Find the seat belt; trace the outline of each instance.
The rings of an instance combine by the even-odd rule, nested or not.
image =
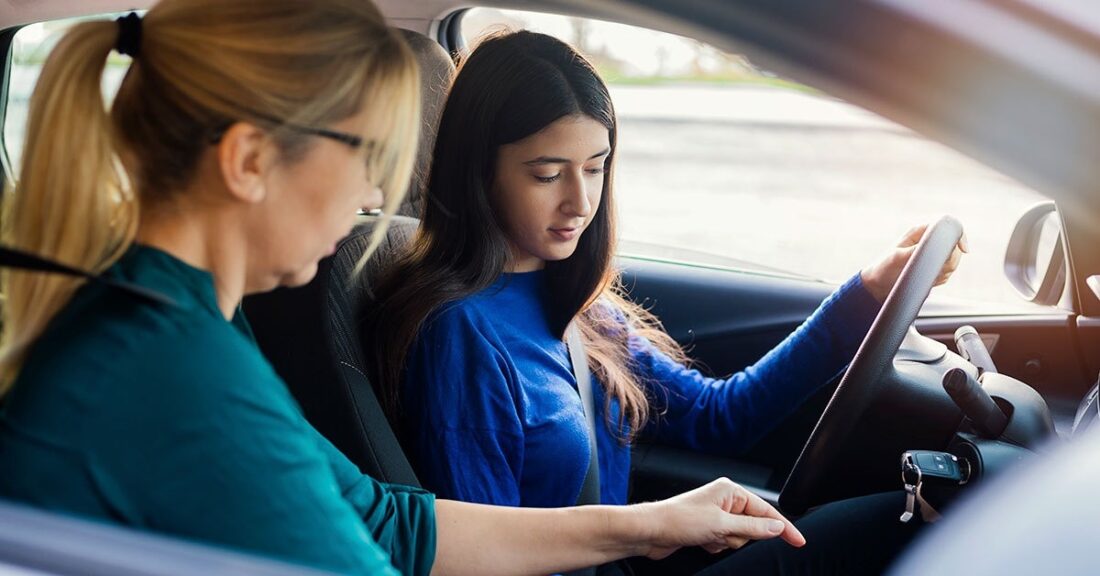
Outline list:
[[[596,434],[596,416],[595,403],[587,357],[579,330],[574,323],[567,330],[567,344],[573,371],[578,385],[578,392],[581,398],[586,420],[590,449],[589,465],[582,488],[577,500],[576,505],[600,504],[598,456]]]
[[[0,268],[5,268],[58,274],[86,279],[139,297],[157,303],[172,306],[177,305],[175,300],[164,294],[133,283],[109,278],[81,270],[26,252],[6,247],[0,246]]]
[[[590,447],[590,457],[588,467],[576,505],[592,505],[600,503],[600,490],[598,457],[596,437],[596,417],[595,404],[588,362],[580,332],[575,323],[571,323],[567,329],[567,345],[574,374],[585,415]],[[567,572],[564,576],[596,576],[597,566]]]

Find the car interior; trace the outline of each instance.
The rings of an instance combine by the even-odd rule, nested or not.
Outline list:
[[[1098,137],[1068,123],[1075,112],[1094,128],[1100,118],[1100,92],[1087,79],[1058,77],[1058,69],[1039,71],[1011,32],[959,30],[944,11],[906,2],[807,7],[788,2],[554,1],[504,1],[491,5],[606,19],[674,32],[750,53],[773,69],[854,102],[959,149],[1035,187],[1053,199],[1019,218],[1005,253],[1005,275],[1029,301],[1047,307],[1039,314],[983,314],[944,300],[928,299],[934,278],[962,233],[962,224],[948,216],[936,222],[902,276],[852,363],[750,451],[721,458],[654,443],[640,443],[632,451],[631,501],[665,498],[726,475],[795,517],[820,504],[862,494],[903,490],[905,472],[921,468],[919,449],[964,461],[965,486],[935,491],[945,503],[1068,437],[1096,408],[1087,395],[1100,367],[1100,251],[1090,250],[1100,238],[1098,201],[1087,193],[1100,170],[1074,150],[1099,150]],[[410,43],[420,65],[423,112],[418,162],[406,201],[396,215],[361,214],[359,225],[320,266],[310,285],[246,297],[243,308],[261,348],[302,407],[307,419],[367,474],[386,482],[419,486],[417,476],[385,416],[372,383],[357,325],[372,305],[371,283],[415,233],[434,136],[458,55],[466,47],[460,31],[465,4],[454,0],[378,1],[379,6]],[[624,256],[618,260],[631,299],[645,303],[703,371],[713,375],[731,374],[753,363],[801,324],[836,287],[815,279]],[[964,7],[996,22],[1023,22],[1034,39],[1031,50],[1052,57],[1074,49],[1087,70],[1100,70],[1095,30],[1021,8],[974,2]],[[0,4],[0,46],[10,53],[14,33],[28,23],[115,12],[151,2],[51,0]],[[44,563],[24,534],[0,532],[0,565],[31,566],[48,573],[69,573],[98,547],[89,543],[58,562]],[[1016,95],[992,107],[980,104],[972,86],[931,68],[921,59],[946,58],[987,73],[984,80]],[[223,573],[308,573],[238,558],[220,561],[213,551],[201,571]],[[142,550],[169,555],[157,538],[102,544],[101,551],[117,544],[120,557]],[[383,219],[388,223],[384,240],[359,276],[353,270]],[[43,514],[39,541],[59,538],[73,525]],[[196,570],[182,555],[177,569],[136,564],[124,573],[182,573]],[[688,553],[648,567],[653,573],[678,573],[693,561]],[[927,49],[918,56],[871,26],[897,31]],[[1008,131],[1004,122],[1035,102],[1051,103]],[[0,510],[0,525],[24,521],[25,510]],[[1042,143],[1042,152],[1022,146],[1028,138]],[[121,573],[117,564],[107,563],[101,573]],[[1052,224],[1056,241],[1042,245]]]

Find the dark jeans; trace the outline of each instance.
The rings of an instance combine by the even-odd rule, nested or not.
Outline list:
[[[644,559],[631,559],[627,563],[631,568],[623,568],[622,563],[602,567],[599,576],[618,576],[632,573],[642,576],[695,573],[699,576],[746,575],[870,575],[883,573],[896,557],[924,526],[919,516],[907,524],[900,523],[899,517],[904,509],[905,495],[901,491],[859,497],[823,505],[798,520],[796,524],[808,542],[803,548],[794,548],[779,539],[755,542],[717,558],[697,549],[683,550],[672,564],[652,562]]]
[[[755,542],[733,553],[699,573],[699,576],[762,574],[791,575],[816,574],[871,575],[883,573],[902,550],[916,535],[924,525],[918,517],[907,523],[901,523],[898,518],[904,509],[905,495],[901,491],[865,496],[823,505],[800,519],[796,524],[808,542],[803,548],[794,548],[779,539]]]

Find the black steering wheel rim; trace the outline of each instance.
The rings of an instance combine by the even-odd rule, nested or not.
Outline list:
[[[963,232],[961,224],[951,216],[944,216],[928,228],[900,275],[804,446],[780,494],[779,503],[785,513],[799,515],[815,504],[822,473],[827,473],[831,462],[854,430],[858,421],[876,394],[883,375],[892,367],[894,358],[909,328],[916,318],[945,264],[951,255]]]

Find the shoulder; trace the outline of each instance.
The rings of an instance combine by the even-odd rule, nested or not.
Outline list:
[[[90,301],[77,301],[65,311],[35,345],[19,377],[19,384],[59,391],[103,408],[103,413],[118,416],[127,411],[145,411],[152,415],[159,410],[173,415],[194,410],[227,409],[238,403],[229,400],[248,398],[253,405],[282,401],[285,388],[253,342],[230,323],[205,311],[134,302],[132,298],[107,293]]]
[[[499,330],[491,314],[471,298],[466,298],[445,305],[428,316],[420,330],[410,359],[412,366],[446,366],[448,370],[464,372],[475,366],[486,364],[497,365],[502,358],[507,355],[507,350],[500,337]]]
[[[442,342],[459,345],[466,345],[480,343],[489,344],[497,341],[497,326],[492,313],[482,298],[476,294],[443,305],[427,316],[418,335],[418,340],[429,342]]]
[[[156,374],[164,401],[171,402],[176,394],[186,395],[178,401],[206,413],[220,413],[259,409],[281,419],[297,420],[297,408],[284,383],[261,352],[252,337],[233,324],[220,318],[207,316],[202,318],[167,318],[175,325],[160,331],[146,345],[150,352],[148,358],[139,363],[137,372],[149,378]]]
[[[489,313],[469,298],[448,304],[429,315],[421,329],[407,361],[404,382],[405,398],[416,397],[416,402],[426,404],[439,403],[457,408],[463,404],[456,399],[471,400],[475,397],[495,394],[512,395],[515,369],[510,353]]]
[[[214,458],[217,453],[234,458],[255,457],[258,450],[287,455],[308,447],[307,425],[286,387],[250,340],[228,322],[137,306],[112,310],[113,304],[103,300],[104,308],[96,321],[63,321],[40,340],[20,373],[6,407],[11,422],[29,434],[81,453],[96,467],[99,481],[123,483],[171,470],[194,453],[196,458]]]

